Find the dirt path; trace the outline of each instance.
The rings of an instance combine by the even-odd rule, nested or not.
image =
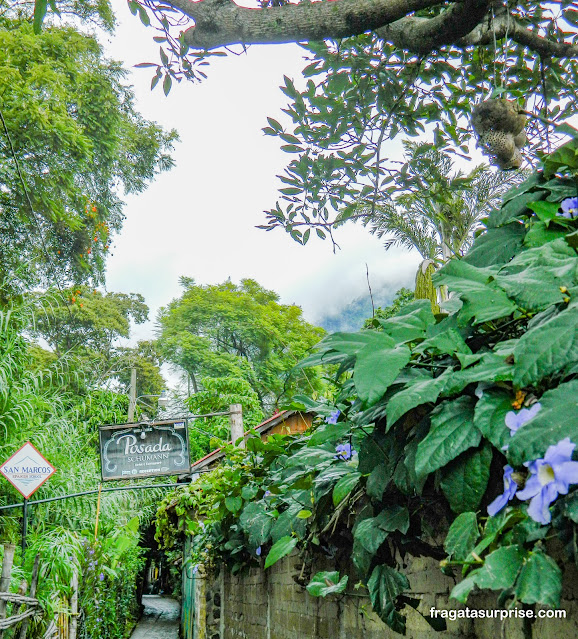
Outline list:
[[[154,595],[144,595],[142,601],[145,608],[143,615],[132,634],[130,639],[178,639],[179,629],[180,607],[179,603],[175,600],[169,597]]]

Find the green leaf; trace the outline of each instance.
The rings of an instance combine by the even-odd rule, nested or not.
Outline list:
[[[339,578],[339,571],[324,571],[315,574],[306,588],[310,595],[318,597],[325,597],[330,594],[338,594],[344,591],[347,585],[348,579],[347,575],[340,579]]]
[[[401,417],[410,410],[422,404],[435,402],[444,389],[453,374],[446,370],[443,374],[436,378],[419,379],[406,385],[402,390],[397,392],[389,401],[386,411],[387,417],[387,424],[388,430]]]
[[[307,523],[304,519],[300,517],[300,512],[306,512],[302,510],[302,505],[298,503],[292,503],[287,510],[281,513],[271,528],[271,540],[275,543],[284,536],[295,536],[302,540],[306,535]]]
[[[362,475],[358,472],[353,472],[342,477],[336,484],[333,490],[333,504],[336,506],[354,489]]]
[[[424,337],[428,326],[435,324],[435,319],[431,309],[431,302],[428,300],[417,300],[402,307],[395,316],[379,322],[384,332],[392,338],[395,343],[412,341]]]
[[[391,628],[397,632],[405,634],[405,618],[396,611],[395,606],[396,597],[409,588],[409,583],[406,576],[386,565],[378,565],[374,569],[368,582],[368,588],[373,608],[382,620]]]
[[[279,560],[289,554],[294,549],[298,542],[298,538],[291,536],[285,536],[278,540],[271,548],[266,558],[264,568],[267,569]]]
[[[540,221],[536,221],[531,226],[524,239],[524,245],[529,248],[538,247],[555,240],[566,236],[567,231],[556,228],[548,228],[544,222]]]
[[[514,351],[515,365],[513,382],[518,386],[523,387],[535,384],[545,377],[563,369],[566,365],[578,360],[578,307],[571,307],[546,322],[526,332],[519,340]]]
[[[475,512],[463,512],[455,519],[447,533],[444,544],[444,548],[448,555],[458,561],[464,561],[472,551],[479,536],[477,520]]]
[[[244,508],[239,518],[239,524],[248,536],[250,545],[255,548],[264,544],[268,541],[272,525],[272,521],[271,516],[267,513],[266,506],[262,501],[248,503]]]
[[[307,519],[312,516],[312,511],[305,509],[301,510],[297,513],[297,518],[302,519]]]
[[[461,513],[477,509],[486,490],[490,475],[490,466],[492,459],[492,447],[486,443],[478,449],[469,449],[445,468],[441,482],[441,487],[453,512]]]
[[[505,589],[511,588],[514,584],[526,557],[526,553],[522,547],[516,545],[502,547],[489,554],[485,559],[483,567],[476,572],[475,579],[476,585],[480,588],[487,588],[492,590]]]
[[[168,96],[172,86],[172,77],[168,74],[166,74],[163,81],[163,91],[166,97],[167,96]]]
[[[483,391],[482,396],[476,404],[474,412],[474,424],[486,439],[487,439],[499,450],[509,443],[511,438],[510,431],[505,424],[505,417],[508,412],[512,411],[512,398],[509,393],[496,389],[488,389]]]
[[[578,412],[578,378],[545,392],[540,399],[541,409],[536,416],[519,429],[510,440],[508,456],[513,466],[521,466],[524,462],[542,458],[548,447],[567,437],[574,443],[578,443],[578,423],[576,419]]]
[[[450,598],[455,599],[461,603],[465,604],[470,593],[475,585],[475,577],[478,571],[472,571],[468,576],[460,582],[454,586],[450,594]]]
[[[354,382],[360,398],[371,406],[378,401],[397,377],[402,368],[408,363],[411,355],[410,349],[404,345],[399,345],[395,348],[387,347],[377,350],[372,345],[365,347],[358,353],[354,369]]]
[[[571,289],[576,279],[576,268],[577,264],[575,251],[567,245],[563,239],[559,239],[542,246],[522,251],[509,263],[503,267],[496,276],[496,281],[522,308],[538,311],[543,309],[552,304],[563,302],[563,295],[560,290],[561,285]]]
[[[462,260],[450,260],[434,277],[435,286],[446,285],[452,291],[457,292],[464,303],[459,313],[463,321],[468,321],[473,317],[476,323],[480,323],[510,315],[516,309],[516,305],[509,299],[506,293],[491,280],[495,275],[495,269],[485,268],[478,268]]]
[[[243,504],[243,500],[240,496],[234,497],[229,496],[225,498],[225,505],[228,510],[233,513],[238,512],[241,508]]]
[[[525,233],[525,229],[524,225],[518,222],[514,222],[505,226],[489,229],[476,238],[472,246],[463,259],[464,261],[477,267],[486,267],[498,264],[503,264],[509,261],[512,257],[518,253],[522,245]]]
[[[391,479],[391,474],[384,463],[380,463],[372,471],[367,480],[366,489],[367,494],[374,499],[380,501],[386,488]]]
[[[532,202],[528,204],[528,208],[536,213],[539,219],[546,222],[555,218],[558,214],[560,208],[560,204],[552,202],[539,201],[537,202]]]
[[[469,448],[478,446],[482,436],[473,424],[473,403],[471,398],[464,396],[452,401],[445,401],[432,412],[430,433],[418,444],[416,459],[416,474],[423,475],[430,473],[444,466]]]
[[[539,549],[535,549],[522,568],[515,587],[515,594],[522,602],[530,604],[539,603],[551,606],[555,608],[559,607],[562,587],[562,572],[554,560]]]

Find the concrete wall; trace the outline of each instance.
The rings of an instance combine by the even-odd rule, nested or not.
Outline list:
[[[224,569],[217,575],[197,575],[196,582],[194,639],[398,639],[402,636],[390,630],[371,610],[371,603],[362,589],[355,591],[353,583],[348,584],[347,595],[324,598],[311,597],[295,580],[301,568],[298,556],[293,556],[280,561],[267,571],[255,567],[242,576],[233,576]],[[566,619],[538,619],[533,623],[520,619],[467,619],[447,620],[447,630],[441,633],[434,631],[418,612],[407,606],[403,611],[407,618],[407,639],[554,639],[561,636],[567,639],[578,637],[578,572],[571,565],[566,572],[562,607],[566,612]],[[438,609],[460,609],[464,607],[448,597],[455,580],[442,574],[436,561],[426,558],[409,559],[405,570],[411,585],[410,595],[421,600],[419,610],[428,615],[432,606]],[[469,607],[492,610],[496,608],[496,597],[489,592],[470,598]],[[333,569],[330,565],[316,564],[311,573]]]

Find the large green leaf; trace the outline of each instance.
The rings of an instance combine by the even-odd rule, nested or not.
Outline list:
[[[534,384],[549,375],[564,368],[568,364],[578,360],[578,307],[571,307],[541,325],[529,331],[521,337],[514,351],[515,364],[514,377],[514,382],[517,386],[522,387]]]
[[[418,475],[424,475],[430,473],[447,464],[469,448],[478,446],[481,439],[481,434],[473,424],[474,405],[471,397],[464,396],[452,401],[445,401],[432,412],[430,433],[418,444],[416,459],[416,471]]]
[[[354,489],[362,475],[358,472],[352,472],[340,478],[333,489],[333,504],[336,506]]]
[[[443,374],[436,378],[419,379],[406,385],[403,389],[395,394],[390,400],[387,406],[387,424],[389,428],[401,417],[410,410],[422,404],[436,401],[448,382],[452,374],[450,371],[445,371]]]
[[[474,548],[479,535],[476,512],[463,512],[455,519],[447,533],[444,543],[444,548],[450,557],[458,561],[462,561],[466,559]]]
[[[299,517],[299,513],[302,512],[303,506],[299,503],[292,503],[288,509],[281,513],[274,523],[271,529],[271,538],[274,544],[284,536],[289,536],[296,535],[300,540],[306,536],[307,522],[303,519]]]
[[[278,540],[271,548],[266,558],[264,568],[267,569],[279,560],[289,554],[294,549],[298,542],[297,537],[285,536]]]
[[[511,436],[510,432],[505,423],[505,417],[508,412],[512,411],[512,395],[504,391],[497,389],[488,389],[483,391],[482,396],[476,404],[474,412],[474,424],[486,439],[488,439],[498,450],[502,450],[503,446],[510,443]]]
[[[483,588],[488,588],[494,590],[511,588],[515,582],[519,572],[523,565],[527,553],[519,545],[512,545],[499,548],[487,556],[482,567],[475,576],[475,582],[478,587]]]
[[[441,487],[453,511],[457,513],[462,513],[477,509],[486,490],[490,474],[490,466],[492,458],[492,447],[486,443],[478,449],[470,449],[461,455],[444,469],[441,483]]]
[[[269,540],[270,532],[273,522],[271,517],[267,512],[267,507],[263,501],[248,503],[244,508],[239,518],[239,524],[248,536],[250,545],[255,548],[264,544]]]
[[[375,554],[390,532],[398,530],[404,535],[409,528],[409,514],[406,507],[393,505],[385,507],[378,516],[367,518],[357,524],[354,534],[355,540],[359,542],[368,553]]]
[[[508,456],[514,466],[520,466],[524,462],[542,458],[548,447],[567,437],[574,443],[578,443],[578,379],[575,379],[547,392],[540,398],[541,409],[535,417],[518,429],[512,438],[509,445]]]
[[[540,603],[554,607],[559,607],[562,587],[562,572],[554,560],[537,548],[532,552],[522,568],[515,587],[516,596],[525,604]]]
[[[370,345],[365,347],[358,353],[354,369],[354,381],[359,397],[370,405],[378,401],[383,395],[389,386],[394,382],[402,368],[408,363],[411,355],[410,349],[404,345],[399,345],[394,348],[387,346],[380,348],[374,345]],[[392,338],[387,338],[392,342]]]
[[[340,579],[338,571],[323,571],[315,574],[306,588],[310,595],[325,597],[330,594],[337,594],[343,592],[347,585],[348,579],[347,575]]]
[[[578,263],[574,250],[568,246],[563,239],[559,239],[542,246],[522,251],[513,260],[503,267],[496,276],[497,283],[523,308],[536,311],[541,310],[552,304],[563,302],[563,295],[559,287],[571,288],[576,283],[576,271]]]
[[[394,339],[395,343],[413,341],[424,336],[428,327],[436,322],[432,312],[430,300],[417,300],[405,306],[393,317],[379,322],[385,333]]]
[[[518,222],[513,222],[505,226],[489,229],[476,238],[473,245],[463,259],[474,266],[483,267],[506,263],[518,252],[521,247],[525,232],[525,226]]]
[[[368,583],[368,588],[373,608],[383,621],[396,632],[405,633],[405,618],[398,613],[395,608],[395,601],[398,596],[410,587],[406,576],[399,572],[389,566],[383,565],[378,565],[374,569]]]
[[[435,277],[436,286],[444,285],[448,286],[449,290],[457,292],[464,303],[459,313],[464,322],[472,318],[478,323],[510,315],[516,309],[516,305],[509,299],[505,292],[492,281],[498,269],[488,267],[478,268],[461,260],[450,260],[438,273]]]

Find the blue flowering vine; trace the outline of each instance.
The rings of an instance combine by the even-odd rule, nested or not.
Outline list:
[[[566,218],[573,219],[578,218],[578,197],[572,197],[564,200],[561,204],[562,211],[561,216]]]
[[[531,474],[522,490],[517,493],[518,500],[530,500],[528,513],[531,518],[543,524],[548,524],[551,520],[550,506],[560,494],[564,495],[568,493],[569,485],[578,483],[578,462],[571,460],[576,445],[567,437],[556,444],[549,446],[544,457],[533,462],[528,462],[524,464],[529,470]]]
[[[327,417],[325,421],[329,424],[336,425],[340,414],[341,414],[341,410],[337,409],[331,413],[329,417]]]
[[[349,442],[344,444],[340,444],[336,446],[336,450],[337,454],[336,458],[340,459],[347,460],[351,459],[353,455],[355,455],[357,451],[354,450]]]

